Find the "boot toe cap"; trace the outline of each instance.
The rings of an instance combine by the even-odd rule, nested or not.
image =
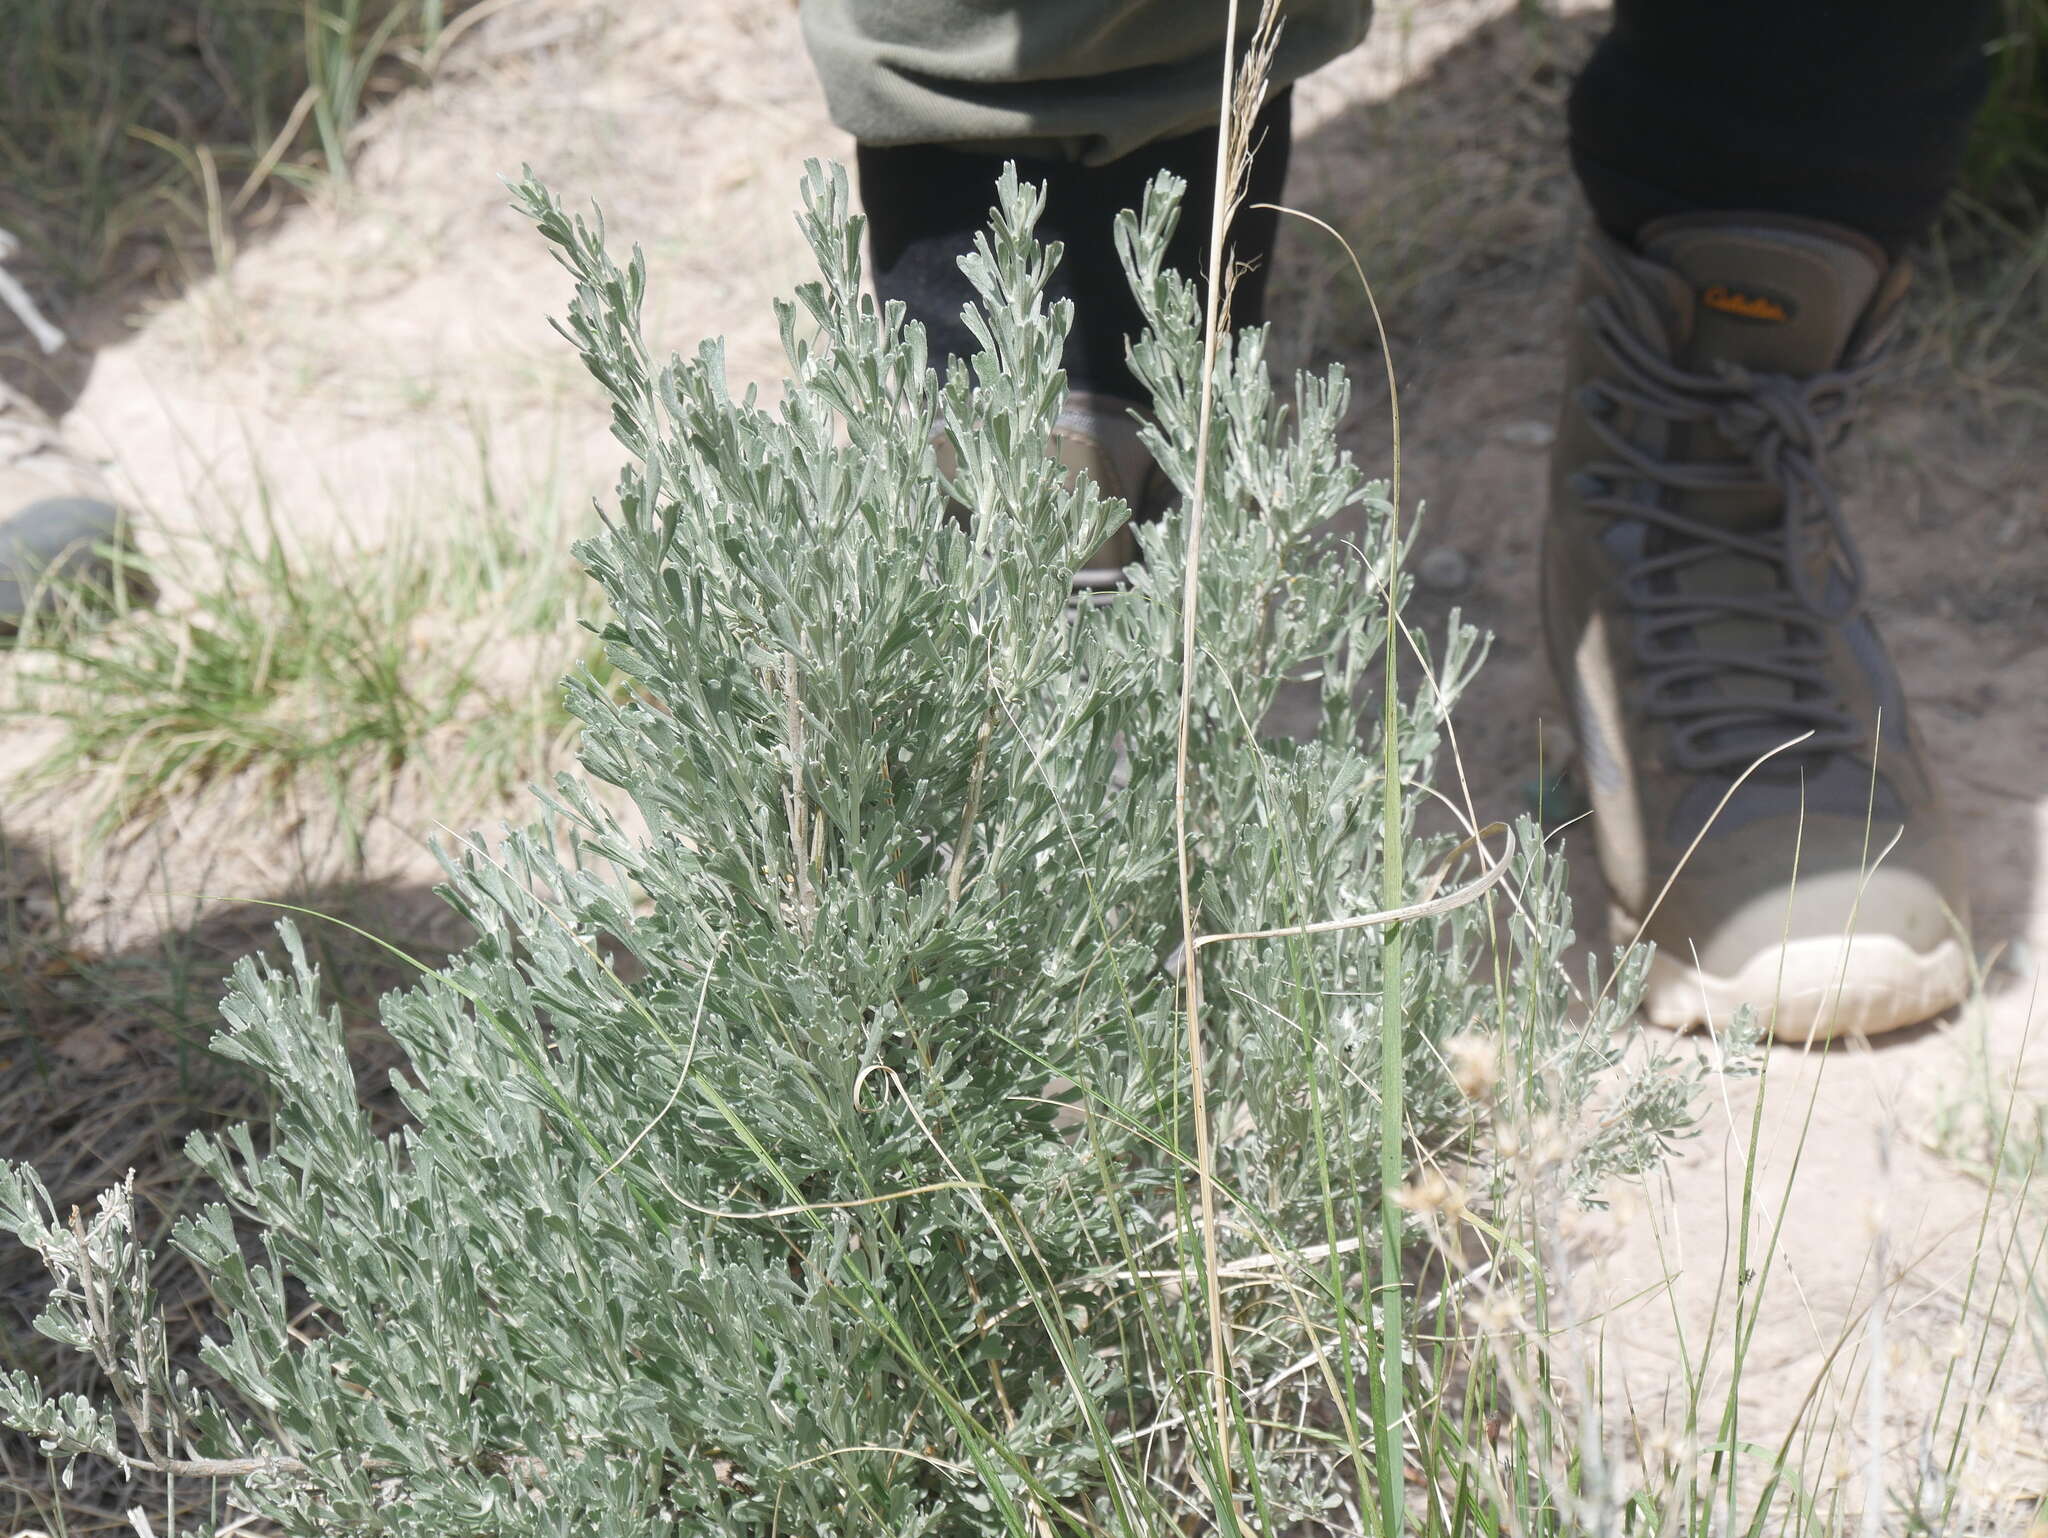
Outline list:
[[[1971,984],[1964,915],[1931,875],[1909,867],[1884,866],[1870,872],[1852,868],[1821,871],[1743,901],[1716,905],[1720,916],[1710,918],[1697,893],[1673,890],[1674,902],[1654,919],[1645,935],[1658,943],[1645,988],[1644,1010],[1655,1023],[1668,1026],[1725,1025],[1741,1005],[1755,1007],[1776,1039],[1799,1042],[1877,1033],[1921,1022],[1962,1001]]]

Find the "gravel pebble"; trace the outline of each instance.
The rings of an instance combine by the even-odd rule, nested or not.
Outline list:
[[[1461,592],[1469,585],[1472,574],[1471,562],[1462,552],[1450,547],[1435,547],[1423,554],[1417,568],[1419,579],[1424,589],[1441,594],[1455,594]]]
[[[1516,420],[1503,425],[1496,430],[1499,440],[1513,447],[1531,450],[1547,449],[1555,440],[1555,429],[1552,424],[1538,420]]]

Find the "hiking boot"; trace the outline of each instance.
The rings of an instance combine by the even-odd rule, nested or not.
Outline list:
[[[1861,235],[1829,224],[1759,215],[1685,215],[1648,226],[1633,251],[1596,232],[1582,250],[1544,549],[1543,600],[1549,658],[1576,722],[1616,941],[1655,941],[1643,1008],[1660,1025],[1721,1024],[1748,1003],[1781,1041],[1870,1034],[1921,1021],[1960,1001],[1969,986],[1963,883],[1896,675],[1862,606],[1863,576],[1828,462],[1887,350],[1909,274]]]
[[[1123,397],[1078,390],[1068,394],[1052,430],[1054,455],[1071,473],[1087,473],[1104,497],[1122,499],[1133,511],[1132,521],[1112,534],[1074,575],[1071,586],[1077,596],[1103,595],[1128,586],[1127,570],[1143,559],[1132,524],[1154,521],[1165,509],[1175,490],[1142,441],[1137,413],[1150,417],[1140,405]],[[950,478],[957,469],[950,444],[942,431],[934,437],[941,474]]]
[[[61,445],[54,426],[32,402],[0,382],[0,641],[18,634],[33,607],[45,612],[63,601],[112,602],[117,592],[130,599],[143,597],[147,589],[137,568],[122,559],[127,532],[122,514],[105,496],[97,475]]]
[[[1132,510],[1132,520],[1110,536],[1076,573],[1072,584],[1076,593],[1106,593],[1129,585],[1126,572],[1142,559],[1134,525],[1158,519],[1175,491],[1141,439],[1137,403],[1119,397],[1085,392],[1070,393],[1055,423],[1055,451],[1062,464],[1077,472],[1086,472],[1105,497],[1121,498]]]

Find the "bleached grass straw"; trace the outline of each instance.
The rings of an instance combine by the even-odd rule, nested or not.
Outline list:
[[[1187,818],[1193,685],[1197,660],[1196,626],[1201,538],[1206,501],[1215,373],[1224,282],[1223,259],[1235,165],[1233,151],[1239,7],[1234,2],[1227,7],[1213,198],[1209,235],[1203,347],[1193,488],[1189,508],[1182,599],[1181,671],[1174,784],[1175,851],[1186,983],[1185,1006],[1200,1213],[1211,1395],[1216,1437],[1213,1499],[1218,1522],[1230,1533],[1236,1528],[1230,1452],[1232,1440],[1229,1342],[1221,1295],[1214,1156],[1208,1117],[1201,983]],[[1275,7],[1266,0],[1261,22]]]

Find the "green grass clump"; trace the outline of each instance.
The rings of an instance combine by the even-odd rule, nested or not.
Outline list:
[[[1963,168],[1962,189],[1969,200],[2036,223],[2048,204],[2048,0],[2004,0],[2001,25],[1991,49],[1992,85],[1975,126]]]
[[[263,800],[314,790],[346,817],[379,803],[399,775],[411,770],[432,807],[520,786],[555,759],[570,722],[556,680],[593,645],[579,626],[582,575],[568,554],[569,535],[548,507],[523,520],[492,502],[376,543],[331,545],[289,539],[267,526],[152,562],[128,556],[143,584],[164,594],[157,606],[129,606],[117,594],[59,592],[50,617],[20,637],[6,675],[5,714],[56,730],[19,789],[64,794],[99,838],[209,791],[229,787]]]
[[[233,223],[275,184],[303,189],[324,177],[346,177],[351,132],[367,105],[430,70],[461,6],[446,0],[218,0],[198,5],[149,0],[8,0],[0,42],[0,225],[21,237],[32,261],[73,292],[87,292],[124,272],[139,246],[180,251],[198,242],[222,260]]]

